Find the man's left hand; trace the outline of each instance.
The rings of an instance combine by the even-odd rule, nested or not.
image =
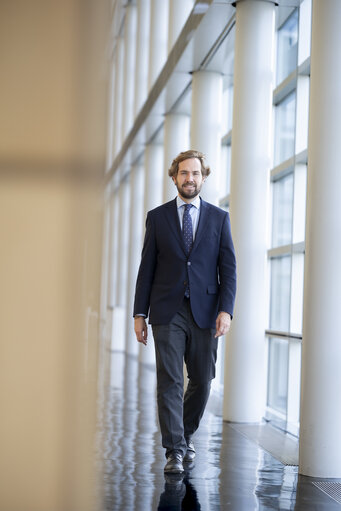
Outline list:
[[[229,313],[224,312],[220,312],[216,320],[216,329],[215,338],[224,335],[229,331],[231,323],[231,317]]]

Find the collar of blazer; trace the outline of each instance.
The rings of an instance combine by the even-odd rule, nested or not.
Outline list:
[[[175,199],[165,204],[168,211],[166,217],[170,227],[181,245],[186,255],[186,250],[180,225],[178,215],[176,197]],[[200,207],[199,220],[194,242],[191,252],[192,253],[196,248],[199,243],[201,238],[207,227],[207,219],[210,213],[209,204],[200,198]]]

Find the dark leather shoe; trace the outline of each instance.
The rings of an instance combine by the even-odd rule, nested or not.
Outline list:
[[[185,456],[184,459],[185,462],[190,462],[194,461],[196,454],[195,448],[193,443],[190,439],[187,444],[187,451]]]
[[[178,473],[182,473],[184,470],[182,462],[183,462],[183,458],[181,454],[178,452],[171,452],[167,457],[167,462],[164,468],[164,472],[167,473],[171,473],[175,474]]]

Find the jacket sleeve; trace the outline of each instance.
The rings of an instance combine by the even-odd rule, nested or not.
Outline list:
[[[157,253],[155,233],[155,228],[150,214],[148,212],[146,222],[146,229],[140,265],[136,283],[135,295],[133,315],[140,314],[144,314],[147,318],[149,310],[151,290],[154,278],[157,257]]]
[[[223,223],[221,235],[218,266],[220,286],[219,307],[219,311],[228,312],[232,318],[236,291],[236,261],[234,248],[232,239],[230,221],[228,212],[226,214]]]

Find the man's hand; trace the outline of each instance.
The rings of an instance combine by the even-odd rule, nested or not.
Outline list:
[[[216,329],[215,338],[224,335],[229,331],[231,323],[231,317],[229,313],[224,312],[220,312],[216,320]]]
[[[147,345],[148,328],[144,317],[142,316],[136,316],[134,319],[134,328],[137,340],[137,341],[142,343],[145,345]]]

